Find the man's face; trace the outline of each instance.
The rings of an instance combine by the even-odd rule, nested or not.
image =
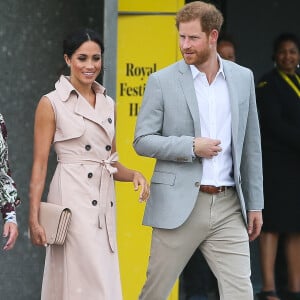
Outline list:
[[[179,24],[179,44],[182,55],[186,63],[190,65],[200,66],[206,62],[210,56],[212,49],[210,38],[206,33],[202,31],[201,25],[199,20],[194,20],[187,22]]]

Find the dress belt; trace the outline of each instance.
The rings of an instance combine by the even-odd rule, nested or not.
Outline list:
[[[110,174],[113,174],[117,172],[116,168],[112,166],[112,164],[118,161],[118,154],[119,153],[115,152],[114,153],[110,155],[107,159],[99,159],[84,157],[76,155],[68,154],[61,154],[57,157],[57,161],[61,163],[70,164],[99,164],[103,166]]]
[[[210,194],[217,194],[223,192],[228,189],[233,188],[235,187],[233,186],[218,186],[220,187],[209,185],[200,185],[200,189],[198,189],[202,192]]]

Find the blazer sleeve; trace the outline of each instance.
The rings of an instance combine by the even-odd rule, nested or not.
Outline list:
[[[247,119],[242,153],[241,162],[241,168],[242,188],[246,206],[246,210],[261,210],[264,206],[263,191],[262,158],[261,143],[259,123],[256,104],[256,99],[254,81],[252,71],[250,74],[250,89],[249,102],[248,115]]]
[[[135,136],[133,145],[136,151],[140,155],[155,158],[161,160],[166,160],[180,162],[192,162],[193,160],[192,150],[193,142],[193,137],[179,134],[165,134],[166,130],[165,130],[168,126],[168,132],[171,132],[170,127],[175,126],[176,120],[179,116],[173,115],[173,119],[169,119],[172,112],[166,110],[166,105],[167,101],[172,101],[171,94],[166,95],[166,87],[162,86],[161,79],[157,73],[152,73],[149,77],[146,87],[141,107],[138,115],[135,132]],[[170,85],[168,88],[173,89]]]

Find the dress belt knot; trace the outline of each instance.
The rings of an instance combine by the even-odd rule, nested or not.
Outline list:
[[[117,162],[118,160],[118,154],[119,153],[115,152],[108,158],[109,159],[103,160],[100,162],[110,174],[113,174],[117,172],[117,168],[114,167],[110,164]]]

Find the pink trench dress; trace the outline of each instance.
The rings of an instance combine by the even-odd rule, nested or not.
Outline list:
[[[115,133],[114,118],[114,103],[112,99],[105,95],[105,90],[101,85],[94,83],[93,88],[96,93],[96,104],[94,108],[79,94],[75,90],[67,78],[62,76],[56,84],[54,91],[46,95],[50,100],[54,110],[56,119],[56,130],[54,140],[54,147],[57,154],[58,164],[49,189],[48,202],[64,205],[72,209],[72,218],[67,238],[64,246],[49,246],[46,251],[46,255],[41,300],[122,300],[115,227],[115,200],[114,185],[112,173],[117,171],[111,166],[111,162],[117,159],[116,154],[111,156],[111,145]]]

